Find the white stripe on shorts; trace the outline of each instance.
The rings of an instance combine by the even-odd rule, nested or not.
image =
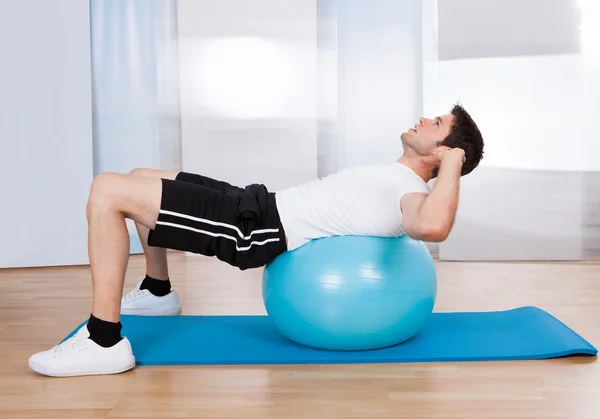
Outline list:
[[[236,242],[236,251],[246,251],[250,249],[253,245],[260,246],[273,242],[281,241],[279,237],[267,239],[262,241],[254,241],[241,248],[237,242],[238,241],[236,237],[220,233],[215,233],[208,231],[194,228],[186,225],[182,225],[168,222],[157,221],[156,225],[157,224],[192,231],[201,234],[209,235],[213,237],[220,237],[228,239]]]
[[[279,229],[261,229],[252,231],[249,236],[244,236],[237,226],[233,225],[201,218],[188,215],[167,210],[160,210],[160,213],[177,217],[183,218],[202,223],[210,224],[211,225],[225,227],[236,231],[241,239],[246,240],[251,239],[253,235],[258,234],[275,233],[279,233]]]

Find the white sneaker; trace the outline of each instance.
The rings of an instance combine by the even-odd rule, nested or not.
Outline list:
[[[141,280],[135,288],[123,296],[121,303],[121,314],[145,316],[175,316],[180,315],[182,311],[179,299],[178,293],[173,290],[168,294],[164,296],[156,296],[145,289],[140,291]]]
[[[130,343],[127,338],[123,338],[120,342],[109,348],[105,348],[88,339],[89,333],[86,324],[79,329],[75,335],[49,350],[37,353],[29,358],[29,365],[31,369],[42,375],[57,377],[62,377],[109,374],[117,374],[134,368],[135,360]]]

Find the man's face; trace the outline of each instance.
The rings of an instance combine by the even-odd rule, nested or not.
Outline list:
[[[451,126],[454,120],[454,115],[448,114],[433,119],[421,118],[418,124],[411,128],[401,136],[402,141],[405,146],[414,150],[420,155],[429,155],[437,148],[439,143],[443,141],[450,133]]]

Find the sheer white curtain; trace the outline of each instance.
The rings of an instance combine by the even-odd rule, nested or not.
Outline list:
[[[135,167],[147,167],[168,170],[178,170],[181,164],[180,147],[176,0],[91,0],[91,30],[93,85],[94,167],[95,174],[108,171],[126,173]]]
[[[318,87],[319,133],[318,144],[320,177],[352,165],[392,162],[402,154],[400,134],[417,122],[422,113],[422,0],[380,0],[374,3],[366,0],[317,0],[318,11],[319,83]]]
[[[316,2],[303,0],[264,0],[249,2],[245,0],[224,0],[214,1],[178,0],[178,26],[180,42],[182,129],[182,161],[184,170],[198,172],[236,184],[263,183],[275,190],[315,179],[317,171],[316,73],[317,69]]]
[[[137,167],[143,167],[175,171],[181,169],[181,154],[178,63],[177,18],[177,0],[91,0],[91,38],[93,94],[93,126],[94,174],[105,172],[126,173]],[[133,223],[128,223],[133,252],[141,251]]]

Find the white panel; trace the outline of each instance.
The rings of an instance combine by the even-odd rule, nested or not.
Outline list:
[[[600,161],[594,157],[600,153],[600,126],[584,122],[594,120],[597,109],[598,94],[585,85],[591,73],[587,73],[581,56],[522,57],[426,62],[424,76],[425,113],[440,113],[448,110],[452,102],[461,101],[480,126],[485,142],[485,154],[480,169],[463,179],[459,214],[452,236],[439,246],[440,259],[475,260],[567,260],[583,258],[583,222],[584,208],[582,172],[600,169]],[[551,206],[559,202],[565,207],[559,211]]]
[[[0,162],[0,188],[2,192],[0,248],[0,267],[83,264],[88,262],[87,247],[87,225],[85,208],[93,174],[89,6],[87,1],[73,0],[14,0],[0,2],[0,50],[3,56],[0,71],[0,124],[2,128]]]
[[[584,246],[590,247],[594,240],[593,210],[596,200],[585,195],[593,189],[593,180],[587,174],[600,171],[600,141],[600,125],[594,123],[600,110],[600,79],[598,69],[598,15],[598,2],[582,0],[569,4],[580,7],[575,12],[581,20],[580,32],[581,54],[518,56],[438,61],[438,51],[432,51],[431,45],[443,45],[444,40],[438,38],[437,27],[429,29],[428,50],[424,64],[424,106],[426,114],[446,112],[454,102],[460,101],[477,121],[483,133],[486,145],[482,167],[462,180],[460,206],[454,230],[448,240],[440,245],[440,258],[447,260],[576,260],[584,258]],[[518,55],[525,52],[517,45],[512,51],[494,49],[495,38],[485,45],[489,54]],[[437,18],[433,0],[427,0],[430,22]],[[565,28],[571,28],[573,13],[563,15]],[[530,30],[537,33],[538,26],[546,24],[532,18]],[[523,24],[523,16],[513,16],[515,25]],[[462,7],[466,14],[472,8]],[[546,38],[552,44],[556,38]]]
[[[338,121],[338,92],[340,88],[338,73],[338,24],[339,20],[338,11],[338,2],[334,0],[317,0],[317,45],[318,49],[317,62],[317,101],[318,123],[317,141],[318,151],[317,163],[318,169],[318,177],[324,177],[338,170],[344,166],[344,140],[338,133],[339,126]]]
[[[584,210],[582,199],[584,191],[584,181],[582,172],[531,171],[482,167],[464,178],[461,185],[462,191],[455,227],[447,240],[439,245],[439,260],[475,260],[479,261],[502,260],[580,260],[584,258],[583,237]]]
[[[336,152],[342,154],[334,162],[341,166],[331,168],[335,170],[358,164],[384,163],[396,160],[403,153],[400,136],[408,128],[414,126],[422,114],[422,46],[422,7],[421,0],[400,1],[392,0],[380,0],[375,8],[372,2],[358,0],[346,1],[337,1],[338,95],[337,99],[338,117],[336,132],[339,137]]]
[[[485,157],[481,164],[492,167],[538,170],[600,171],[600,142],[596,140],[600,135],[600,124],[587,123],[596,119],[599,111],[600,92],[597,87],[599,75],[589,72],[581,55],[557,56],[543,57],[516,57],[427,62],[424,67],[424,85],[425,113],[431,114],[448,111],[452,103],[460,100],[478,123],[484,136],[485,144]]]
[[[481,57],[529,55],[544,55],[576,53],[580,51],[579,29],[581,23],[579,6],[580,0],[444,0],[439,2],[439,56],[441,60]]]
[[[313,179],[317,176],[316,135],[316,70],[316,2],[300,0],[265,0],[249,2],[241,0],[227,0],[216,2],[201,2],[194,0],[181,0],[178,4],[178,21],[180,56],[182,158],[183,170],[201,173],[240,185],[251,183],[265,183],[272,191]]]

